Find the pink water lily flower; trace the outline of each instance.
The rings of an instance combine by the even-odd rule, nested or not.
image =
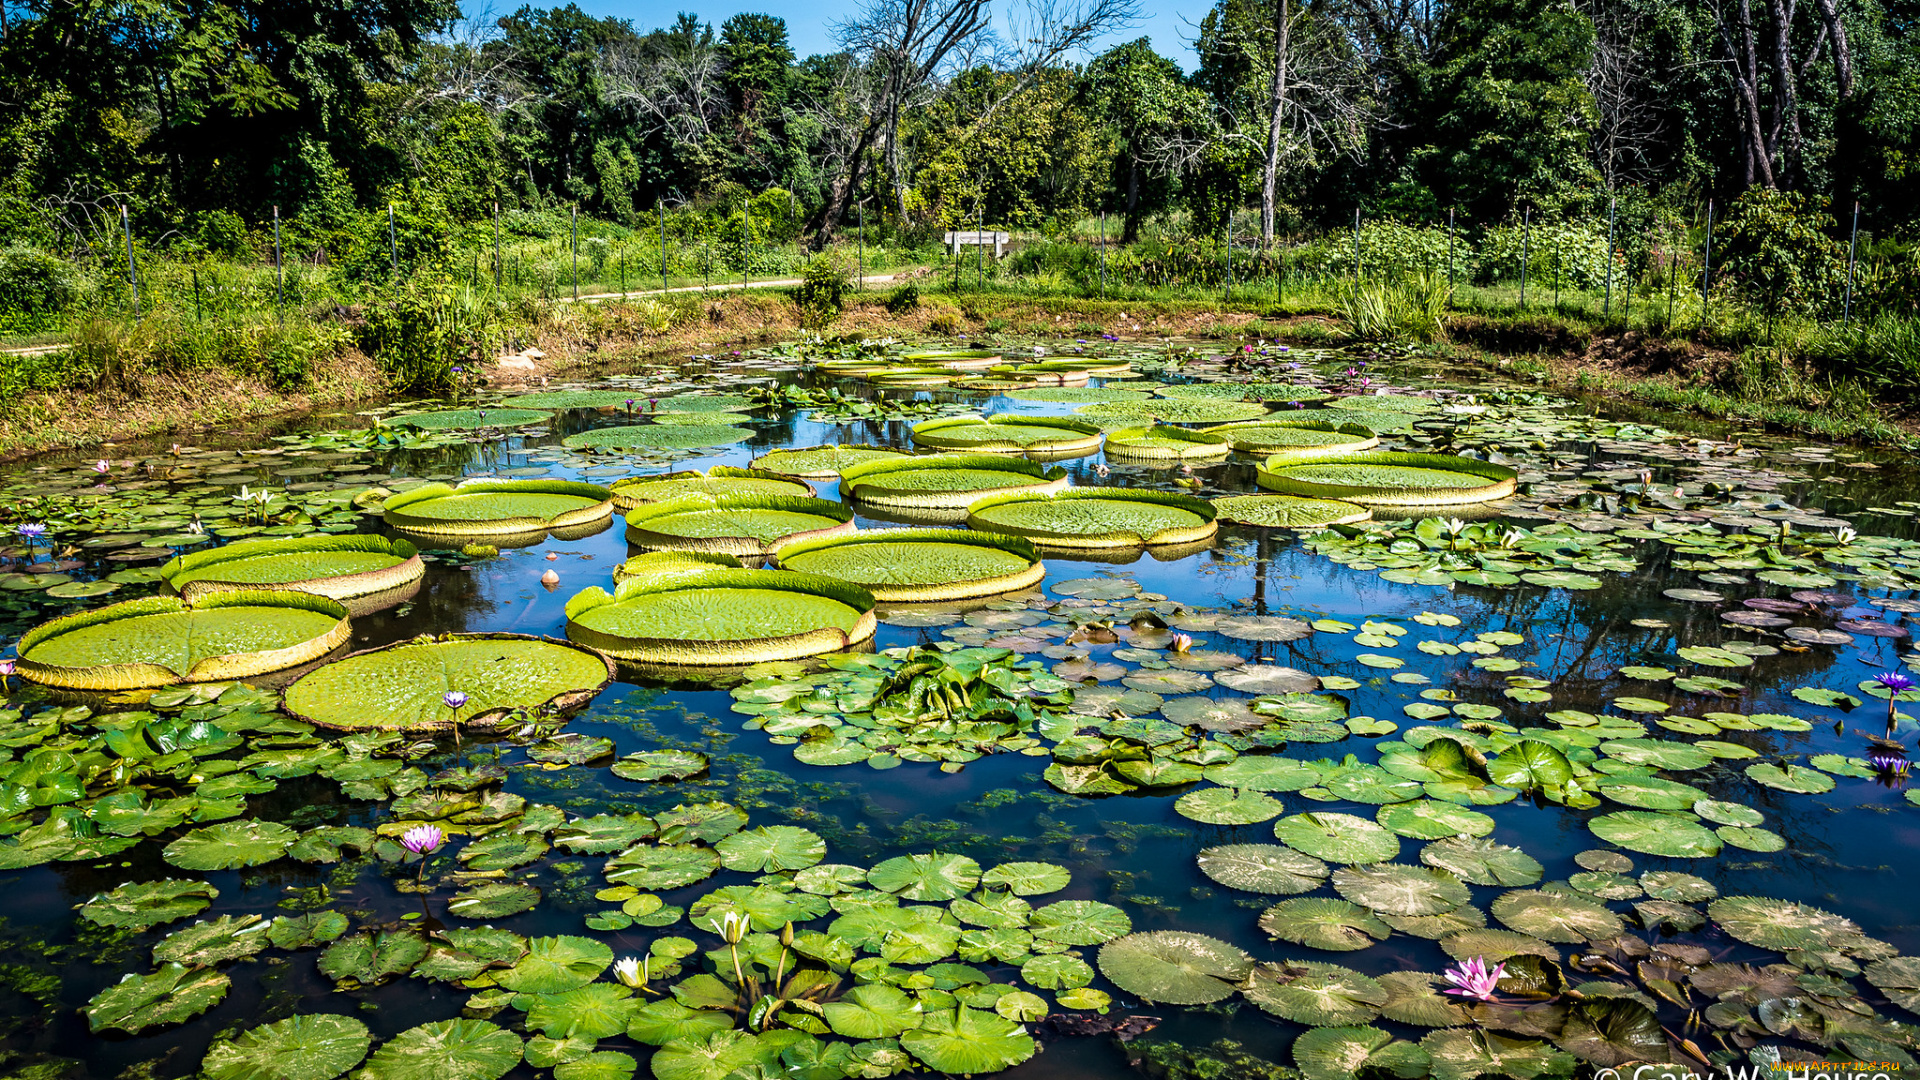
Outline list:
[[[410,852],[417,855],[427,855],[438,849],[444,841],[444,835],[439,828],[431,825],[419,825],[406,831],[401,837],[401,845]]]
[[[1491,1001],[1496,993],[1499,981],[1504,975],[1504,964],[1497,963],[1489,970],[1482,957],[1473,957],[1448,968],[1443,974],[1445,981],[1454,985],[1444,988],[1444,992],[1483,1001]]]

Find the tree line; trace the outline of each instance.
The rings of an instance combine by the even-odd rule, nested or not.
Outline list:
[[[785,193],[816,243],[857,221],[918,238],[973,220],[1059,235],[1102,213],[1127,241],[1156,219],[1214,236],[1237,214],[1257,239],[1352,225],[1355,214],[1415,223],[1507,221],[1605,214],[1610,201],[1686,210],[1774,189],[1839,224],[1855,205],[1876,235],[1896,234],[1920,219],[1920,0],[1219,0],[1192,31],[1197,64],[1189,74],[1145,38],[1110,46],[1139,15],[1133,0],[859,0],[833,28],[836,52],[798,57],[782,19],[748,12],[713,25],[689,13],[662,27],[588,15],[575,6],[463,12],[453,0],[0,0],[0,226],[9,241],[59,249],[114,235],[124,208],[144,236],[221,252],[244,248],[277,222],[290,248],[320,258],[388,236],[390,206],[416,231],[562,207],[635,228],[664,208],[734,208],[773,189]]]

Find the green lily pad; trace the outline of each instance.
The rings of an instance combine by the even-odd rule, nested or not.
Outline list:
[[[1238,948],[1212,937],[1183,931],[1159,931],[1134,934],[1102,946],[1098,959],[1101,972],[1123,991],[1150,1002],[1178,1005],[1208,1004],[1230,997],[1253,970],[1253,960]]]
[[[868,873],[868,882],[874,887],[912,901],[946,901],[962,896],[981,882],[981,869],[976,861],[961,855],[936,853],[901,856],[883,861]]]
[[[1596,836],[1632,851],[1677,858],[1705,858],[1718,854],[1722,845],[1721,840],[1692,817],[1645,811],[1617,811],[1590,819],[1588,826]]]
[[[731,870],[760,873],[776,871],[800,870],[818,863],[826,856],[826,843],[818,834],[806,829],[789,826],[765,826],[723,838],[715,846],[722,865]]]
[[[492,1023],[473,1019],[451,1019],[419,1025],[398,1035],[378,1048],[359,1076],[363,1080],[498,1080],[521,1062],[524,1048],[520,1038]]]
[[[1321,812],[1310,812],[1282,818],[1274,824],[1274,835],[1291,848],[1331,863],[1361,865],[1393,859],[1401,849],[1398,837],[1372,821],[1350,815]]]
[[[261,865],[282,857],[298,836],[294,830],[277,822],[255,821],[224,822],[194,830],[175,840],[164,849],[163,856],[168,862],[183,869],[206,871]]]
[[[1183,816],[1206,824],[1223,825],[1244,825],[1269,820],[1279,815],[1285,808],[1279,801],[1259,792],[1213,787],[1189,792],[1175,801],[1174,809]]]
[[[1283,901],[1267,909],[1260,918],[1259,926],[1273,938],[1330,951],[1349,951],[1363,949],[1390,936],[1391,928],[1362,906],[1345,900],[1300,897]]]
[[[1006,1069],[1025,1061],[1037,1051],[1036,1044],[1021,1026],[995,1013],[969,1008],[963,1005],[952,1010],[929,1012],[919,1026],[901,1036],[900,1045],[930,1069],[947,1073],[964,1074],[987,1073]]]
[[[214,1041],[201,1063],[201,1073],[209,1080],[333,1080],[364,1060],[373,1040],[365,1024],[355,1018],[333,1014],[301,1015],[253,1028],[229,1040]]]
[[[192,968],[176,963],[169,963],[146,975],[130,974],[95,995],[84,1008],[92,1031],[115,1029],[136,1033],[153,1026],[181,1022],[198,1015],[223,1000],[231,984],[226,973],[206,968]]]
[[[208,882],[167,879],[159,881],[125,884],[107,893],[97,894],[80,907],[81,916],[96,925],[141,930],[197,914],[206,909],[220,892]]]
[[[1287,895],[1311,891],[1324,882],[1330,872],[1327,864],[1312,856],[1289,848],[1263,844],[1235,844],[1205,848],[1198,857],[1198,868],[1213,880],[1228,887],[1250,892]]]

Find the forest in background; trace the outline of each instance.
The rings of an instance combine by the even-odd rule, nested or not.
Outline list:
[[[1130,25],[1135,0],[1018,0],[995,19],[989,0],[866,0],[833,27],[839,52],[797,57],[780,18],[740,13],[716,27],[689,13],[655,28],[563,7],[464,12],[450,0],[125,0],[113,3],[4,0],[0,43],[0,234],[50,251],[110,242],[124,206],[144,243],[230,254],[259,250],[278,210],[286,249],[309,259],[385,261],[388,206],[413,230],[566,207],[615,224],[644,228],[657,206],[730,210],[771,188],[790,198],[816,244],[855,220],[920,236],[974,221],[1059,235],[1103,210],[1130,241],[1150,219],[1177,219],[1211,236],[1239,209],[1257,240],[1374,217],[1439,224],[1450,212],[1477,224],[1602,213],[1609,199],[1698,210],[1759,188],[1793,193],[1837,224],[1860,202],[1863,226],[1876,238],[1898,234],[1920,215],[1920,11],[1914,0],[1221,0],[1194,29],[1198,66],[1188,75],[1143,38],[1095,51]]]

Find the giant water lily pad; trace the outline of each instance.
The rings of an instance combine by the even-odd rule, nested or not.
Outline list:
[[[569,638],[625,660],[658,665],[728,665],[792,659],[841,650],[874,636],[873,595],[857,585],[818,575],[783,571],[751,571],[715,568],[623,581],[612,595],[595,586],[573,597],[567,604]]]
[[[955,453],[874,460],[842,470],[842,494],[866,505],[899,511],[960,511],[981,498],[1019,493],[1052,493],[1066,488],[1066,470],[1006,456]]]
[[[244,678],[293,667],[322,657],[346,641],[350,633],[347,610],[336,601],[299,591],[214,592],[188,600],[166,596],[124,602],[52,620],[28,631],[18,642],[18,673],[33,681],[62,688],[86,690],[124,690]]]
[[[1353,502],[1365,506],[1450,505],[1491,501],[1514,493],[1518,474],[1512,469],[1475,459],[1445,455],[1378,451],[1346,453],[1297,454],[1278,459],[1256,476],[1260,487],[1285,494]]]
[[[1098,959],[1101,972],[1122,990],[1151,1002],[1179,1005],[1207,1004],[1230,997],[1253,969],[1252,957],[1230,944],[1208,936],[1182,931],[1159,931],[1134,934],[1102,946]]]
[[[649,549],[724,554],[743,558],[768,556],[785,544],[853,533],[852,512],[840,503],[808,497],[774,494],[740,493],[713,495],[688,495],[641,505],[626,515],[628,542]]]
[[[1218,498],[1213,501],[1219,520],[1227,523],[1266,528],[1318,529],[1337,524],[1352,524],[1369,520],[1373,515],[1370,509],[1358,504],[1339,500],[1307,498],[1284,495],[1237,495]]]
[[[563,439],[563,445],[573,449],[625,451],[652,451],[711,448],[743,442],[753,437],[752,429],[731,426],[723,422],[733,417],[715,415],[711,424],[651,424],[594,428]]]
[[[856,444],[834,446],[819,446],[777,450],[756,459],[751,463],[754,469],[794,476],[813,478],[831,478],[839,475],[846,469],[866,462],[904,457],[906,452],[893,448]]]
[[[585,527],[609,517],[613,513],[612,493],[604,487],[584,483],[550,480],[473,480],[454,487],[439,482],[421,485],[385,499],[383,512],[386,523],[417,535],[464,540],[501,536],[523,536],[552,530]]]
[[[986,596],[1032,587],[1044,578],[1046,570],[1028,539],[995,535],[968,530],[900,529],[873,531],[785,544],[776,552],[780,566],[785,569],[830,577],[860,585],[882,603],[951,601]]]
[[[397,588],[422,578],[426,568],[411,543],[370,535],[318,535],[248,540],[177,556],[157,572],[170,589],[187,596],[198,596],[208,592],[274,588],[312,593],[341,601]]]
[[[584,706],[613,679],[613,666],[601,655],[565,642],[507,634],[478,634],[410,641],[357,653],[301,677],[287,691],[285,705],[289,712],[319,726],[341,730],[442,730],[458,725],[490,725],[517,711],[564,715]],[[449,705],[447,694],[465,695],[458,705]]]
[[[358,1076],[364,1080],[498,1080],[521,1062],[524,1047],[519,1037],[492,1023],[475,1019],[452,1019],[423,1024],[399,1034],[378,1049]]]
[[[920,422],[912,428],[912,439],[917,444],[940,449],[1000,453],[1072,454],[1090,452],[1100,446],[1101,429],[1095,424],[1058,418],[1002,415],[988,418],[958,417]]]
[[[210,1080],[333,1080],[364,1060],[373,1039],[365,1024],[355,1018],[331,1014],[297,1016],[251,1029],[229,1040],[215,1041],[201,1062],[201,1072]]]
[[[1212,503],[1189,496],[1135,489],[1076,488],[1051,495],[1021,495],[985,498],[967,508],[970,528],[1026,536],[1046,546],[1082,549],[1096,549],[1194,543],[1211,537],[1217,529]]]
[[[548,412],[527,408],[503,408],[486,409],[471,408],[442,410],[407,414],[393,417],[388,421],[391,425],[435,430],[472,430],[490,428],[520,427],[545,422],[552,418]]]
[[[803,480],[770,471],[717,466],[707,471],[685,471],[625,478],[612,484],[610,488],[617,510],[630,510],[642,504],[658,502],[691,495],[710,495],[742,494],[811,497],[815,489]]]
[[[1224,424],[1204,429],[1207,434],[1228,440],[1236,452],[1266,458],[1270,462],[1334,451],[1350,453],[1371,450],[1380,443],[1375,431],[1358,423],[1349,422],[1343,417],[1331,422],[1325,419],[1328,414],[1321,413],[1316,416],[1271,417],[1248,422]]]
[[[1108,432],[1103,449],[1110,461],[1168,462],[1223,457],[1230,451],[1226,441],[1191,429],[1161,425],[1122,428]]]

